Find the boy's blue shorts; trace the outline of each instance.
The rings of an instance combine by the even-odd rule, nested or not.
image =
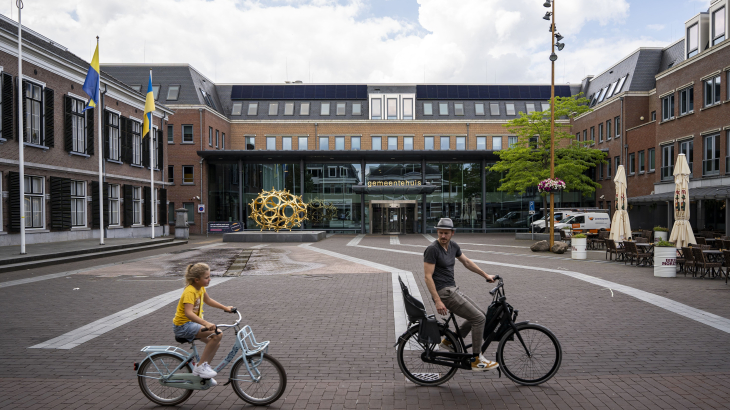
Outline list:
[[[175,336],[179,338],[185,339],[191,342],[195,339],[195,337],[203,326],[194,322],[190,321],[180,325],[173,325],[173,331]]]

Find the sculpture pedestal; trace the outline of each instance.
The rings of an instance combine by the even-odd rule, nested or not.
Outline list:
[[[290,242],[317,242],[326,238],[326,231],[282,231],[278,232],[268,231],[250,231],[246,232],[227,233],[223,234],[223,242],[275,242],[279,243]]]

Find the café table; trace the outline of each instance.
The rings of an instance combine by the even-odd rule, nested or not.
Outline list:
[[[636,243],[637,249],[642,250],[642,252],[646,253],[653,256],[653,251],[654,245],[653,243]],[[653,257],[652,258],[648,258],[644,259],[646,262],[647,266],[649,266],[653,265]]]
[[[723,256],[723,252],[721,250],[713,249],[706,250],[702,250],[703,255],[706,257],[708,262],[713,263],[718,263],[722,264],[724,260]],[[705,272],[699,277],[704,278],[707,274],[707,269],[705,269]],[[720,275],[716,274],[711,277],[713,278]]]

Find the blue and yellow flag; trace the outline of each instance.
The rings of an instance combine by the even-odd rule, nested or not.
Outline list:
[[[152,74],[150,70],[148,86],[146,96],[146,100],[144,110],[144,115],[142,135],[146,135],[150,131],[152,122],[152,114],[155,110],[154,98],[151,79]]]
[[[99,96],[100,79],[99,56],[99,47],[98,43],[94,54],[82,89],[90,98],[84,110],[96,107],[99,103],[100,95]]]

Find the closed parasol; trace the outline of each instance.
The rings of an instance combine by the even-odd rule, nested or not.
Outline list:
[[[696,242],[689,220],[690,215],[689,202],[689,177],[691,172],[684,154],[679,154],[675,166],[673,175],[675,179],[674,206],[674,212],[675,222],[672,229],[669,241],[675,243],[677,248],[685,247]]]
[[[619,165],[614,180],[616,190],[615,209],[611,224],[610,239],[619,242],[631,238],[631,229],[627,209],[626,186],[626,177],[625,170],[623,165]]]

